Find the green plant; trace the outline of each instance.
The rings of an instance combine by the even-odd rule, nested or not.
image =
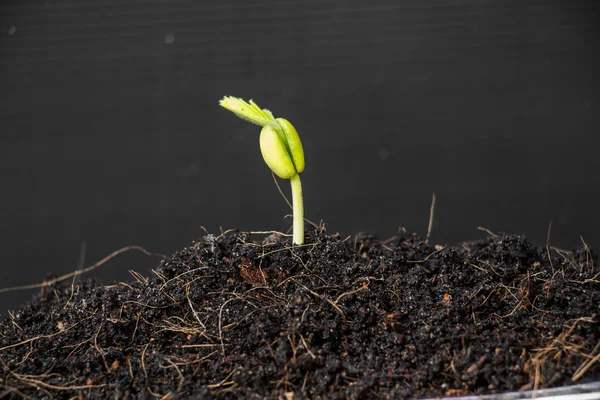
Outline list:
[[[302,188],[299,174],[303,172],[305,165],[303,148],[298,133],[291,123],[283,118],[275,118],[269,110],[261,108],[251,100],[247,102],[242,99],[229,96],[225,96],[220,102],[221,106],[231,111],[241,118],[258,125],[262,126],[260,137],[260,148],[264,160],[271,170],[280,178],[290,180],[292,191],[293,215],[293,243],[299,245],[304,243],[304,214]]]

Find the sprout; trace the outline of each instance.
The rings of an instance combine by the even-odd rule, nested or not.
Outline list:
[[[304,213],[301,182],[299,174],[303,172],[305,165],[303,149],[298,133],[290,122],[282,118],[275,118],[269,110],[261,108],[251,100],[247,102],[239,98],[227,96],[220,101],[221,106],[231,111],[241,118],[263,127],[260,136],[260,148],[264,161],[275,174],[283,179],[289,179],[291,183],[293,204],[293,243],[299,245],[304,243]]]

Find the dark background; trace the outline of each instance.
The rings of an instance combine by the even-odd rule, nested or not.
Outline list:
[[[485,236],[475,228],[526,234],[534,243],[543,245],[552,220],[551,243],[567,249],[579,245],[581,235],[592,248],[600,249],[600,148],[599,47],[597,25],[600,8],[598,1],[453,1],[391,0],[211,1],[152,0],[51,1],[4,1],[0,3],[0,282],[2,287],[40,282],[51,271],[60,275],[92,263],[123,246],[136,244],[156,253],[170,254],[204,235],[201,225],[214,234],[226,229],[286,231],[292,222],[258,149],[259,128],[239,120],[217,105],[223,94],[252,99],[293,122],[304,141],[307,168],[303,176],[306,217],[345,237],[366,230],[384,238],[394,235],[399,227],[426,234],[432,191],[438,195],[432,242],[453,244]],[[117,257],[90,275],[109,280],[130,280],[129,268],[148,275],[160,259],[133,252]],[[0,293],[0,314],[17,307],[32,295],[32,291]]]

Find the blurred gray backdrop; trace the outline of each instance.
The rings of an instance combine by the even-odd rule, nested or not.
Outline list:
[[[344,0],[261,1],[203,0],[3,1],[0,5],[0,258],[0,287],[41,282],[48,273],[63,274],[93,263],[122,246],[139,245],[154,253],[172,254],[205,234],[201,226],[214,234],[226,229],[286,231],[291,224],[287,206],[278,193],[258,148],[259,129],[238,119],[217,105],[223,94],[248,98],[293,122],[303,139],[307,166],[303,178],[307,218],[345,236],[368,230],[383,239],[394,235],[400,227],[426,234],[432,192],[438,194],[432,242],[454,244],[485,236],[475,228],[526,234],[535,244],[545,244],[549,224],[552,220],[551,244],[569,249],[584,241],[600,249],[600,163],[599,28],[600,3],[596,1]],[[118,256],[88,276],[110,280],[130,280],[129,269],[148,275],[160,259],[133,252]],[[0,314],[27,301],[34,291],[0,293]]]

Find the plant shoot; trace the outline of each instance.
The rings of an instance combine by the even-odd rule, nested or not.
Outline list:
[[[298,133],[291,123],[283,118],[275,118],[269,110],[261,108],[251,100],[247,102],[242,99],[228,96],[219,101],[221,106],[231,111],[239,117],[262,127],[259,143],[262,155],[265,162],[272,171],[279,177],[283,179],[289,179],[291,183],[293,210],[293,243],[299,245],[304,243],[304,214],[302,188],[299,174],[303,172],[305,165],[303,149]]]

